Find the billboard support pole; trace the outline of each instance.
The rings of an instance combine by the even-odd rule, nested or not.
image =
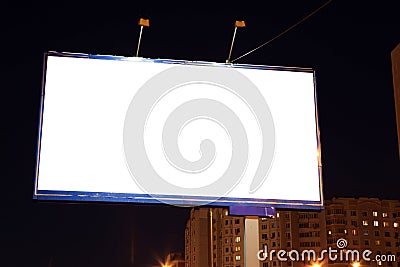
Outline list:
[[[248,267],[259,266],[258,251],[259,253],[259,217],[272,217],[276,216],[276,212],[275,208],[271,207],[258,207],[230,206],[229,211],[229,215],[234,216],[245,216],[245,220],[244,243],[244,267]]]
[[[246,216],[245,218],[244,245],[244,267],[250,267],[259,266],[259,261],[257,255],[258,255],[259,247],[259,218],[256,216]]]

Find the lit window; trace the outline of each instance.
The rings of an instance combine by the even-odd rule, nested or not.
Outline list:
[[[240,249],[240,246],[236,246],[235,249],[236,252],[240,251],[241,247]]]
[[[394,228],[398,228],[399,227],[399,223],[398,222],[394,222],[393,225]]]
[[[344,233],[347,234],[347,230],[345,228]]]
[[[388,218],[388,213],[387,212],[383,212],[382,215],[382,217],[386,218],[387,216]]]
[[[376,244],[377,246],[381,245],[381,244],[380,240],[376,240],[375,242],[375,246]]]
[[[352,235],[354,236],[358,235],[358,231],[355,229],[352,230]]]
[[[240,255],[236,255],[238,256],[235,256],[235,259],[236,261],[240,261]]]
[[[362,222],[363,226],[368,226],[368,221],[364,220]]]
[[[380,267],[382,265],[382,261],[379,261],[377,262]]]
[[[379,222],[377,221],[375,221],[373,222],[375,227],[379,226]]]
[[[383,222],[383,226],[386,227],[390,226],[389,225],[389,223],[387,222]]]
[[[235,238],[235,241],[236,243],[240,242],[240,237],[239,236]]]
[[[328,235],[331,235],[332,233],[332,231],[330,229],[328,232]]]
[[[276,215],[276,216],[278,219],[280,215],[279,214],[278,212]]]
[[[376,217],[378,216],[378,212],[377,211],[373,211],[373,216]]]

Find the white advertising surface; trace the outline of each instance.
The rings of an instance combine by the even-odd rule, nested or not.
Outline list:
[[[216,63],[82,55],[59,53],[48,53],[46,62],[36,176],[35,198],[92,201],[114,201],[152,203],[160,202],[182,205],[195,205],[206,204],[230,206],[243,205],[300,208],[322,208],[320,152],[315,96],[314,73],[311,69],[282,68],[263,66],[222,64]]]

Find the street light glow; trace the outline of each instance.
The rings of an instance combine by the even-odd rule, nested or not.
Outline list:
[[[172,267],[170,260],[167,258],[167,259],[164,263],[162,260],[158,260],[159,263],[161,267]]]

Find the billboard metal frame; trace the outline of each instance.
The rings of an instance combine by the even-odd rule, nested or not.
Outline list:
[[[58,52],[50,51],[44,53],[43,62],[43,68],[39,116],[38,135],[36,151],[36,159],[33,198],[37,200],[47,200],[51,201],[56,200],[69,202],[73,201],[86,202],[107,202],[149,204],[166,204],[158,199],[162,199],[173,205],[191,206],[204,205],[232,207],[232,206],[245,207],[265,207],[293,209],[304,209],[319,210],[323,208],[322,173],[321,150],[320,134],[317,101],[315,72],[312,68],[290,67],[259,65],[243,64],[221,63],[202,61],[195,61],[164,59],[154,59],[135,57],[129,57],[105,55],[95,55],[79,53]],[[314,95],[315,115],[318,164],[319,186],[319,193],[320,201],[289,200],[273,199],[232,198],[222,197],[210,204],[209,198],[200,196],[160,195],[100,192],[67,191],[45,190],[38,190],[40,155],[44,106],[47,65],[47,56],[68,57],[107,60],[117,60],[139,62],[148,62],[170,64],[202,66],[214,66],[232,68],[270,70],[313,73],[314,81]]]

